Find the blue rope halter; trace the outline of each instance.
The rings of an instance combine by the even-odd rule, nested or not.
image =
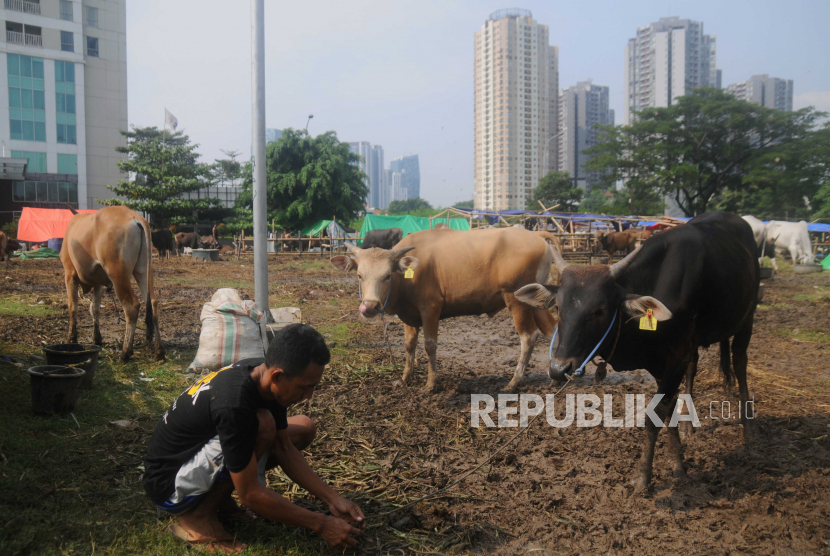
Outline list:
[[[579,368],[574,372],[575,376],[581,376],[587,363],[592,360],[596,352],[605,340],[612,328],[616,320],[617,312],[616,310],[608,328],[602,338]],[[550,345],[549,353],[549,357],[552,361],[553,348],[558,332],[558,326],[557,326]]]
[[[382,307],[379,312],[380,312],[383,321],[386,314],[385,308],[388,302],[391,292],[392,286],[391,279],[389,289],[387,293],[386,299]],[[358,282],[359,290],[359,296],[361,303],[365,304],[362,295],[362,291],[360,283],[360,279]]]

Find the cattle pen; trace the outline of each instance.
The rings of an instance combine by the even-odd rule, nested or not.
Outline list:
[[[683,224],[686,220],[663,216],[614,216],[595,214],[541,211],[486,211],[448,207],[433,216],[422,218],[429,222],[420,229],[431,229],[452,225],[452,220],[464,220],[469,230],[519,226],[531,230],[548,232],[561,243],[565,260],[578,263],[600,262],[597,244],[597,233],[619,231],[637,227],[661,230]],[[341,227],[337,227],[332,235],[325,229],[318,226],[313,234],[300,233],[296,235],[280,229],[272,222],[269,236],[267,240],[267,254],[277,256],[294,255],[323,257],[346,253],[346,242],[359,246],[365,233],[365,229],[350,234]],[[253,254],[253,237],[242,230],[233,239],[237,257]]]

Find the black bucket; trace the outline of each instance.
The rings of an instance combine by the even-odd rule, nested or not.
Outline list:
[[[27,371],[31,378],[32,406],[35,414],[45,414],[54,413],[65,414],[73,411],[86,371],[82,369],[57,365],[48,365],[31,367]]]
[[[97,365],[98,357],[102,347],[92,344],[67,343],[44,346],[43,349],[48,365],[57,365],[77,367],[86,371],[82,385],[84,389],[91,389]]]

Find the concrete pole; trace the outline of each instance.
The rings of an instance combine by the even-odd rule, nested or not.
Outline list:
[[[264,0],[251,0],[252,14],[252,136],[253,158],[253,203],[255,300],[258,310],[267,311],[269,307],[268,290],[267,228],[266,185],[265,99],[264,50]]]

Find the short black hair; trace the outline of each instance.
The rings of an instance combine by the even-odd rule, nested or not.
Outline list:
[[[330,352],[322,335],[311,326],[304,324],[291,324],[276,333],[268,348],[266,355],[266,365],[268,369],[281,368],[287,376],[293,378],[301,375],[312,361],[318,365],[324,366],[330,362]]]

